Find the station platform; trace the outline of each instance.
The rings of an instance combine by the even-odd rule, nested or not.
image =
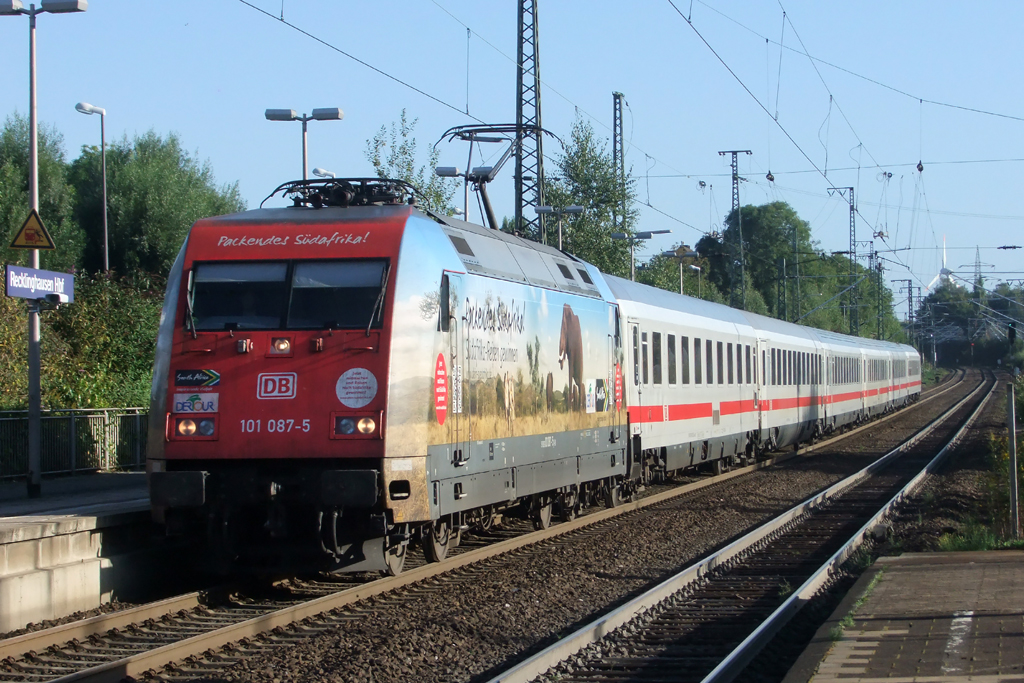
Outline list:
[[[0,633],[20,628],[28,624],[95,608],[117,597],[118,588],[130,577],[130,566],[151,533],[148,493],[145,473],[99,473],[43,480],[41,497],[28,499],[25,482],[0,483]]]
[[[989,552],[917,553],[881,558],[863,574],[829,620],[818,630],[809,646],[784,679],[784,683],[946,683],[1011,681],[1024,683],[1024,551],[993,551]]]

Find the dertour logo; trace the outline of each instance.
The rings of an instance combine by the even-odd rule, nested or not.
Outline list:
[[[174,395],[173,413],[218,413],[219,393],[180,393]]]

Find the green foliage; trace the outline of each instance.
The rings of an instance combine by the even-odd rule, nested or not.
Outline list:
[[[417,143],[413,135],[418,119],[409,120],[403,108],[398,123],[393,122],[390,127],[382,126],[379,132],[367,143],[365,155],[372,165],[378,177],[402,180],[414,186],[420,192],[420,200],[425,207],[436,212],[449,215],[454,213],[453,197],[459,185],[458,179],[440,178],[433,172],[439,159],[439,151],[432,147],[426,164],[417,165]]]
[[[154,347],[166,274],[193,222],[205,216],[241,211],[244,207],[236,185],[216,188],[211,168],[184,151],[177,136],[162,137],[153,132],[107,146],[107,170],[111,268],[125,276],[89,275],[102,267],[102,183],[99,148],[84,147],[81,156],[69,165],[66,161],[61,134],[47,126],[39,127],[39,193],[41,217],[58,249],[40,254],[43,269],[76,271],[75,303],[42,314],[42,400],[44,407],[73,408],[140,406],[148,402]],[[16,115],[9,117],[0,131],[0,217],[5,261],[28,264],[28,253],[4,248],[28,214],[28,120]],[[0,298],[0,409],[25,408],[27,401],[27,312],[23,299]]]
[[[629,278],[630,249],[627,240],[612,240],[611,234],[615,232],[633,233],[636,219],[634,179],[627,172],[625,188],[618,178],[612,156],[605,143],[597,137],[589,123],[578,116],[573,125],[569,142],[556,161],[557,179],[551,179],[546,183],[544,200],[547,205],[561,208],[572,205],[584,206],[583,214],[565,216],[562,221],[563,246],[564,250],[596,266],[604,272]],[[547,243],[558,246],[557,221],[547,219]],[[541,235],[527,234],[530,239],[541,241]],[[623,199],[625,199],[626,216],[621,216]],[[642,241],[636,247],[642,248]]]
[[[210,162],[199,162],[183,148],[178,137],[172,133],[165,138],[150,130],[144,135],[108,145],[107,158],[108,224],[110,267],[121,274],[138,270],[166,275],[193,223],[204,217],[240,212],[245,208],[236,183],[217,188]],[[69,176],[80,198],[73,213],[88,237],[82,265],[91,272],[102,269],[102,180],[99,148],[84,146],[81,156],[71,164]]]
[[[131,279],[115,279],[101,275],[79,274],[76,278],[76,302],[42,314],[42,402],[45,408],[90,408],[147,405],[157,327],[162,303],[163,285],[162,280],[139,275]],[[27,316],[24,301],[5,297],[0,300],[0,410],[25,408],[27,399]]]
[[[938,540],[938,549],[943,552],[960,551],[981,551],[994,549],[998,546],[999,542],[994,532],[988,527],[969,517],[965,521],[963,526],[959,532],[942,534]]]
[[[846,333],[851,330],[845,306],[849,300],[849,294],[840,294],[850,283],[850,259],[841,255],[829,255],[812,242],[810,226],[786,202],[774,202],[759,206],[748,205],[741,208],[748,310],[823,329]],[[901,326],[892,312],[892,292],[883,284],[879,290],[878,275],[855,263],[853,267],[856,279],[862,278],[856,288],[860,335],[876,338],[879,309],[882,317],[882,338],[891,340],[901,337]],[[724,293],[731,291],[733,284],[730,263],[739,260],[737,212],[731,212],[726,218],[722,240],[707,235],[698,242],[696,249],[708,263],[704,276]]]
[[[56,245],[56,250],[40,252],[41,268],[68,272],[79,263],[85,237],[73,218],[74,191],[67,181],[67,168],[62,135],[51,126],[40,125],[38,135],[39,202],[40,217]],[[4,262],[30,265],[30,251],[9,249],[8,245],[27,218],[29,207],[29,127],[27,118],[14,114],[7,119],[0,133],[0,241],[0,253]]]

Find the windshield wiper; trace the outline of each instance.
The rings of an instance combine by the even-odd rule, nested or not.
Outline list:
[[[388,276],[388,268],[385,266],[382,272],[381,289],[372,309],[365,336],[370,337],[370,330],[373,324],[374,318],[377,313],[379,307],[382,312],[384,298],[386,291]]]
[[[186,326],[191,332],[193,339],[197,338],[196,324],[194,318],[193,301],[192,276],[190,272],[189,279],[189,289],[186,296],[186,309],[188,318],[187,321]]]

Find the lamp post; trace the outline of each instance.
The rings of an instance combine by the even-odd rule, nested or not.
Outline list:
[[[628,241],[630,248],[630,277],[631,281],[635,281],[635,245],[639,242],[651,239],[654,234],[666,234],[671,233],[671,230],[655,230],[653,231],[646,231],[631,233],[633,234],[617,232],[610,235],[613,240],[624,240]]]
[[[104,272],[109,272],[108,216],[107,203],[106,171],[105,156],[105,109],[83,102],[76,104],[76,110],[86,115],[99,114],[101,123],[101,164],[102,186],[103,220],[103,266]]]
[[[344,112],[339,108],[318,108],[312,110],[312,114],[308,116],[304,114],[300,116],[292,109],[266,109],[265,118],[271,121],[301,121],[302,125],[302,179],[306,181],[308,177],[307,164],[307,123],[311,120],[343,120]]]
[[[680,285],[680,294],[684,294],[684,280],[683,259],[688,258],[699,258],[699,253],[690,249],[687,245],[681,245],[680,249],[662,252],[662,256],[678,259],[679,263]]]
[[[37,212],[39,207],[38,188],[38,146],[36,80],[36,45],[35,41],[36,15],[43,13],[66,13],[87,11],[88,0],[42,0],[40,10],[33,3],[25,10],[22,0],[0,0],[0,14],[7,15],[25,14],[29,17],[30,102],[29,107],[29,191],[30,209]],[[28,323],[28,452],[29,470],[27,480],[27,491],[30,498],[40,497],[41,493],[41,400],[40,379],[41,361],[39,308],[37,303],[29,306]],[[39,250],[33,249],[31,258],[32,268],[39,269]]]
[[[571,205],[563,208],[558,208],[550,206],[535,206],[534,208],[536,215],[542,215],[546,214],[556,216],[558,223],[558,249],[563,250],[562,229],[562,217],[567,214],[583,214],[584,207],[577,205]],[[546,231],[542,236],[542,242],[546,245]]]
[[[313,175],[323,178],[336,178],[336,174],[333,172],[320,167],[317,167],[312,170]]]
[[[698,272],[698,298],[702,298],[701,283],[702,271],[701,267],[690,263],[689,268]]]

